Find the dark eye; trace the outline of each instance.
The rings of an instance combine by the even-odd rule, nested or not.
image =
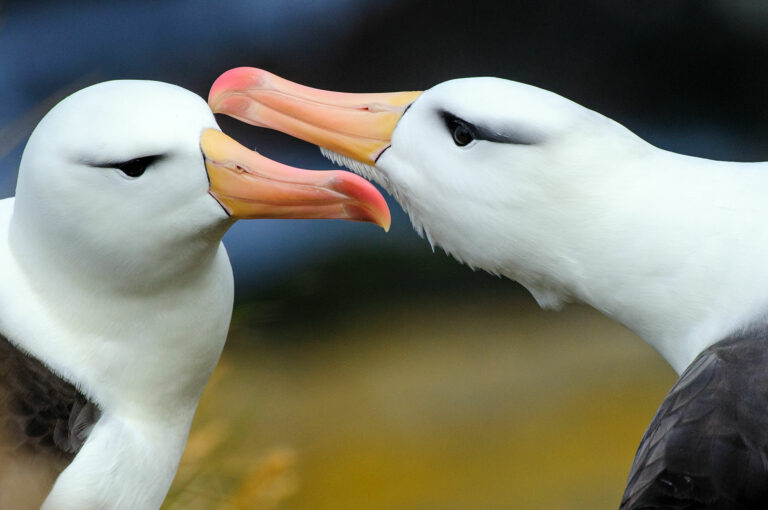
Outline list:
[[[458,118],[452,118],[448,120],[448,128],[452,135],[454,141],[456,145],[462,147],[467,145],[472,142],[476,138],[473,126]]]
[[[144,174],[147,168],[159,158],[156,156],[148,156],[146,157],[138,158],[128,161],[114,164],[113,166],[123,172],[126,176],[134,178],[139,177]]]

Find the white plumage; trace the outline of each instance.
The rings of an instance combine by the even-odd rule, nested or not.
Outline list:
[[[701,350],[735,330],[761,320],[768,307],[768,266],[763,259],[768,247],[768,233],[763,224],[768,214],[768,164],[719,162],[675,154],[650,145],[619,124],[551,92],[515,82],[491,78],[472,78],[445,82],[425,92],[407,111],[392,134],[391,145],[376,163],[379,181],[407,210],[417,230],[462,262],[520,281],[544,307],[557,307],[568,301],[584,301],[633,330],[661,353],[680,373]],[[445,110],[470,123],[498,133],[535,134],[536,144],[497,143],[479,139],[459,148],[438,115]]]
[[[60,103],[35,129],[22,159],[16,197],[0,201],[0,331],[14,343],[75,384],[102,407],[104,413],[78,455],[58,479],[43,508],[53,510],[97,508],[140,509],[159,507],[173,478],[201,391],[215,366],[224,342],[231,313],[233,286],[231,269],[220,239],[232,221],[210,194],[199,146],[201,129],[218,127],[208,107],[198,96],[174,86],[149,82],[110,82],[81,92]],[[133,181],[116,169],[94,168],[89,164],[121,161],[150,154],[168,155],[147,175]]]
[[[719,162],[676,154],[653,147],[616,122],[549,91],[503,79],[485,77],[451,80],[420,93],[354,94],[324,91],[295,84],[259,69],[237,68],[224,73],[213,86],[208,100],[214,110],[260,126],[272,127],[322,146],[325,155],[385,187],[407,211],[417,231],[465,264],[520,281],[544,307],[556,308],[569,301],[585,302],[630,328],[658,350],[679,373],[705,348],[733,332],[763,321],[768,305],[768,264],[763,260],[768,247],[768,231],[762,226],[768,214],[768,163]]]
[[[56,481],[42,508],[46,510],[147,510],[159,508],[175,474],[201,392],[217,362],[226,337],[233,301],[233,275],[221,238],[236,218],[339,218],[375,222],[388,228],[389,212],[381,195],[364,179],[345,172],[308,172],[277,164],[242,147],[219,131],[212,112],[201,98],[179,87],[155,82],[114,81],[84,89],[61,102],[41,121],[29,140],[22,159],[16,197],[0,201],[0,335],[76,388],[102,411],[85,443]],[[56,440],[68,416],[51,431]]]

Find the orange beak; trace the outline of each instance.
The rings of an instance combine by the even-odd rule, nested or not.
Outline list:
[[[260,69],[243,67],[230,70],[221,75],[212,86],[208,102],[214,113],[223,113],[253,125],[275,129],[370,165],[374,164],[382,152],[389,146],[391,137],[396,125],[409,105],[418,98],[421,92],[408,92],[361,94],[325,91],[296,84]]]
[[[389,209],[384,199],[372,184],[357,175],[343,171],[318,171],[302,170],[278,163],[246,148],[217,129],[207,129],[202,133],[200,142],[210,182],[210,193],[233,218],[243,219],[268,218],[341,219],[372,222],[388,230],[391,222]]]

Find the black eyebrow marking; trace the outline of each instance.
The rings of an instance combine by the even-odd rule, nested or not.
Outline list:
[[[128,163],[139,160],[143,161],[147,167],[168,157],[164,154],[160,154],[158,155],[152,155],[142,156],[125,160],[119,160],[102,162],[84,161],[86,165],[97,168],[117,168]]]
[[[535,145],[543,141],[544,137],[540,132],[530,129],[526,129],[518,125],[505,126],[501,129],[491,129],[485,126],[473,124],[447,111],[443,110],[440,114],[449,130],[456,122],[460,122],[470,128],[476,140],[483,140],[498,143],[503,143],[521,145]]]

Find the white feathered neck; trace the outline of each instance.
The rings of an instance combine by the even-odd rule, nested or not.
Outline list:
[[[569,301],[586,302],[636,332],[681,372],[701,350],[731,332],[761,320],[768,307],[768,230],[763,226],[768,213],[768,164],[718,162],[675,154],[651,146],[615,122],[555,94],[522,84],[491,78],[472,78],[445,82],[424,93],[408,110],[393,132],[392,143],[372,168],[325,150],[323,154],[384,186],[406,210],[418,232],[465,264],[520,281],[544,307],[556,308]],[[528,145],[479,141],[457,148],[442,119],[446,112],[489,131],[535,132],[540,142]]]

